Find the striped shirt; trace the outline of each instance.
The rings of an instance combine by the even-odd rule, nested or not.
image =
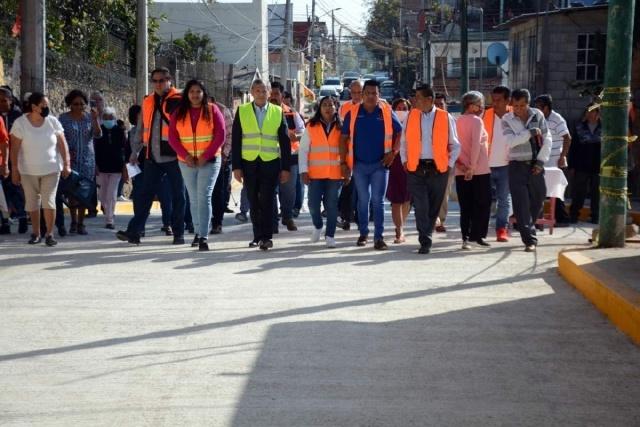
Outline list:
[[[566,121],[560,114],[552,110],[548,117],[546,117],[547,124],[552,138],[552,145],[549,159],[544,165],[550,167],[555,167],[558,165],[558,161],[562,152],[564,141],[564,136],[570,134]]]

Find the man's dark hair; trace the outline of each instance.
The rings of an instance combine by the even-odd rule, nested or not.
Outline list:
[[[284,88],[282,84],[280,82],[276,81],[275,81],[271,83],[271,90],[275,90],[274,89],[281,91],[279,92],[284,92]]]
[[[166,76],[171,77],[171,73],[169,69],[165,67],[157,67],[151,71],[150,75],[153,79],[153,76],[157,73],[161,73]]]
[[[128,113],[128,118],[131,125],[136,126],[138,123],[138,115],[140,114],[141,110],[141,106],[139,105],[133,105],[129,108]]]
[[[446,94],[442,93],[436,93],[435,95],[435,99],[442,99],[446,102],[447,99]]]
[[[420,92],[423,97],[427,98],[429,97],[434,98],[434,92],[432,88],[428,85],[422,85],[416,88],[416,93]]]
[[[284,91],[283,94],[283,98],[288,99],[286,98],[291,98],[292,100],[292,94],[290,92],[286,91]]]
[[[536,98],[534,102],[536,103],[540,103],[544,106],[549,108],[549,110],[552,110],[552,96],[549,94],[543,94],[536,97]]]
[[[497,86],[493,88],[492,93],[493,94],[500,94],[504,97],[505,101],[511,97],[511,91],[508,87],[504,86]]]
[[[514,101],[525,99],[527,103],[530,103],[531,99],[531,97],[530,92],[526,89],[522,88],[524,89],[517,89],[512,92],[511,96]]]
[[[371,79],[366,81],[365,80],[363,87],[363,92],[366,87],[375,87],[379,89],[380,88],[380,84],[377,80]]]

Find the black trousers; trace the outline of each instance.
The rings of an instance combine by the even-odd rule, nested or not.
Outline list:
[[[212,194],[212,217],[211,221],[212,227],[221,226],[226,208],[227,208],[230,192],[227,190],[230,188],[231,178],[231,162],[227,160],[222,163]]]
[[[449,171],[441,173],[434,168],[427,169],[420,164],[416,171],[408,173],[408,184],[409,190],[412,196],[420,245],[429,248],[432,246],[432,234],[447,187],[449,175]]]
[[[351,180],[348,185],[343,185],[341,191],[338,202],[340,216],[344,222],[354,222],[354,213],[353,192],[354,184]]]
[[[465,181],[463,176],[456,176],[455,179],[460,208],[460,223],[462,236],[463,240],[472,241],[476,241],[486,238],[489,226],[491,202],[491,187],[490,174],[475,175],[471,180]]]
[[[588,193],[590,199],[591,217],[592,222],[597,223],[599,218],[599,173],[591,173],[575,170],[574,180],[572,184],[572,196],[570,210],[570,216],[571,220],[577,220],[581,208],[583,207],[585,199]]]
[[[509,164],[509,183],[513,208],[521,238],[525,245],[537,245],[535,223],[542,211],[544,202],[546,195],[546,185],[544,179],[544,170],[537,175],[533,175],[531,162],[521,161],[511,161]]]
[[[250,214],[253,227],[254,241],[271,240],[273,233],[274,207],[273,203],[276,186],[278,185],[281,168],[279,159],[266,162],[259,159],[253,161],[243,161],[242,167],[244,178],[244,184],[247,190],[247,196],[251,205]]]

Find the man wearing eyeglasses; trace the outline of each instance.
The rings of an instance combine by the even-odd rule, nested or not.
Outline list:
[[[143,231],[153,202],[154,195],[158,192],[161,180],[166,173],[171,187],[173,212],[172,217],[173,244],[184,244],[185,189],[183,179],[178,164],[176,154],[169,144],[169,120],[172,113],[180,102],[181,94],[177,89],[171,87],[171,76],[168,69],[161,67],[152,71],[151,80],[153,87],[153,92],[144,99],[141,113],[142,125],[133,137],[131,144],[132,152],[130,160],[132,164],[137,163],[137,157],[142,148],[146,150],[141,200],[138,209],[134,209],[134,216],[130,221],[126,231],[120,231],[115,235],[121,240],[136,244],[140,244],[140,235]]]

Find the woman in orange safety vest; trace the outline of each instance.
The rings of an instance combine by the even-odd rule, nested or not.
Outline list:
[[[198,247],[201,252],[209,250],[207,240],[212,213],[211,196],[221,165],[220,157],[221,147],[225,140],[225,124],[223,115],[217,106],[209,101],[209,97],[203,83],[197,80],[191,80],[186,85],[179,105],[170,120],[169,137],[169,143],[177,154],[181,171],[189,197],[195,232],[192,247]]]
[[[323,202],[327,217],[325,240],[327,247],[332,248],[336,247],[334,236],[337,223],[339,193],[343,180],[341,169],[339,148],[342,124],[334,103],[330,96],[321,98],[314,116],[310,120],[300,141],[299,156],[299,172],[303,183],[308,185],[308,205],[314,227],[311,242],[315,243],[319,240],[323,226],[320,203]]]

